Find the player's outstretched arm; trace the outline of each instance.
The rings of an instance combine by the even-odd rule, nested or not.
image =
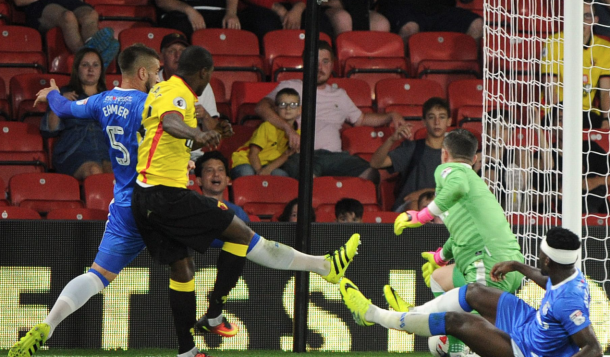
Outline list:
[[[516,261],[503,261],[495,264],[492,268],[490,272],[490,277],[492,280],[497,282],[505,279],[506,275],[507,274],[514,271],[518,271],[519,272],[528,278],[532,280],[538,285],[544,289],[546,289],[546,284],[548,280],[548,276],[542,275],[540,269],[529,266]]]
[[[580,348],[579,352],[573,355],[573,357],[599,357],[603,356],[602,350],[600,345],[597,339],[594,331],[591,325],[570,336],[576,345]]]
[[[192,140],[194,145],[190,148],[194,150],[206,146],[216,147],[220,141],[220,134],[214,130],[203,132],[199,129],[193,128],[185,124],[181,115],[174,112],[163,115],[163,130],[169,134],[177,138],[182,139]]]
[[[55,90],[59,93],[59,89],[57,86],[54,80],[55,79],[50,79],[50,86],[41,90],[37,93],[37,97],[32,107],[36,107],[37,104],[47,102],[47,97],[50,92]]]

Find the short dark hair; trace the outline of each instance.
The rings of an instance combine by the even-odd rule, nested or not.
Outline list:
[[[580,239],[576,234],[569,230],[561,227],[555,227],[548,230],[546,236],[546,240],[548,245],[553,248],[565,250],[577,250],[581,248],[581,244]]]
[[[211,53],[207,50],[202,47],[193,45],[186,48],[182,53],[179,59],[178,67],[177,72],[183,75],[191,75],[196,73],[203,69],[209,69],[213,67],[213,61]]]
[[[296,96],[299,100],[300,101],[300,97],[299,92],[292,88],[284,88],[277,92],[275,99],[277,105],[277,103],[278,98],[282,95],[291,95]]]
[[[158,53],[153,49],[148,47],[141,43],[136,43],[124,49],[120,54],[118,58],[118,63],[122,73],[129,74],[133,74],[139,65],[140,61],[151,59],[149,58],[159,59]]]
[[[423,105],[422,114],[422,118],[425,119],[427,115],[428,112],[432,109],[436,107],[441,107],[441,108],[446,110],[448,116],[449,115],[451,114],[450,110],[449,105],[447,101],[439,97],[432,97],[426,101]]]
[[[318,45],[318,50],[325,50],[329,52],[330,52],[331,56],[332,59],[335,60],[335,58],[332,46],[326,41],[324,40],[319,40]]]
[[[278,216],[278,221],[281,222],[289,222],[290,216],[291,216],[293,207],[298,204],[298,198],[294,198],[286,204],[280,216]],[[310,207],[310,212],[311,222],[315,222],[316,218],[315,211],[314,213],[313,207]]]
[[[336,203],[335,208],[335,217],[338,218],[342,214],[353,212],[357,218],[362,218],[364,209],[362,203],[356,199],[350,198],[343,198]]]
[[[201,177],[201,172],[205,163],[210,160],[215,159],[221,161],[223,164],[228,175],[229,169],[228,161],[221,152],[217,151],[211,151],[209,152],[205,152],[203,156],[201,156],[196,160],[195,167],[195,173],[196,177]]]
[[[435,192],[431,191],[427,191],[423,193],[418,197],[418,209],[422,210],[421,209],[421,204],[424,200],[428,199],[429,200],[434,200],[435,196]]]
[[[453,159],[462,159],[471,161],[476,154],[478,146],[478,140],[471,132],[465,129],[458,128],[447,133],[443,141],[443,147],[449,152]]]

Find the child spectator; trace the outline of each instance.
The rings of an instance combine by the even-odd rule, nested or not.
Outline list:
[[[345,198],[338,201],[335,206],[335,212],[336,222],[341,223],[361,223],[364,209],[362,204],[358,200],[349,198]]]
[[[298,197],[288,202],[283,211],[277,220],[280,222],[297,222],[298,206]],[[316,216],[313,208],[311,208],[310,215],[312,223],[316,221]]]
[[[236,151],[232,154],[233,167],[231,171],[231,176],[235,179],[242,176],[255,175],[267,175],[288,176],[288,173],[280,168],[296,150],[289,148],[287,134],[282,130],[277,128],[268,122],[263,122],[252,135],[251,139]],[[301,115],[300,97],[297,91],[291,88],[286,88],[279,91],[276,97],[275,105],[277,114],[292,127],[297,130],[296,118]]]

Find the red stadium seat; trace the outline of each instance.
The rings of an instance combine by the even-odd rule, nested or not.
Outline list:
[[[378,212],[364,212],[362,219],[363,223],[393,223],[399,214],[396,212],[380,211]]]
[[[225,85],[220,79],[215,77],[211,77],[209,84],[211,87],[215,97],[217,110],[221,116],[230,119],[231,117],[231,108],[229,100],[226,97],[230,95],[226,91]]]
[[[379,127],[360,126],[356,127],[351,127],[343,130],[341,134],[342,150],[347,151],[352,155],[357,155],[369,161],[372,155],[392,134],[393,130],[389,127]]]
[[[251,223],[252,222],[261,222],[261,221],[260,217],[259,217],[255,215],[248,215],[248,217]]]
[[[40,33],[36,30],[30,27],[5,25],[5,26],[0,27],[0,31],[2,34],[3,41],[0,41],[0,51],[5,52],[42,52],[42,39]]]
[[[448,84],[454,80],[476,78],[479,76],[480,70],[478,60],[478,47],[475,40],[470,36],[464,34],[452,32],[420,32],[410,37],[408,43],[413,76],[423,78],[436,80],[442,86],[444,91],[447,91]]]
[[[314,178],[313,189],[312,206],[318,210],[334,211],[334,206],[341,198],[353,198],[358,200],[363,204],[365,211],[378,211],[379,207],[377,201],[376,189],[375,184],[371,181],[355,177],[341,177],[325,176]]]
[[[582,220],[582,225],[585,226],[599,226],[608,227],[610,224],[610,215],[601,215],[598,214],[594,215],[583,215]]]
[[[91,209],[95,209],[108,211],[110,203],[114,197],[113,192],[115,183],[115,179],[113,173],[100,173],[102,174],[91,175],[85,178],[83,184],[85,204],[85,207]]]
[[[10,205],[7,199],[7,187],[3,179],[0,176],[0,206],[8,206]]]
[[[29,208],[10,206],[5,207],[0,207],[0,219],[42,219],[39,213]]]
[[[235,151],[249,140],[256,129],[255,127],[242,125],[234,125],[233,128],[234,133],[231,137],[222,139],[220,144],[217,149],[231,162],[232,155]]]
[[[274,215],[282,212],[287,202],[297,197],[298,193],[298,181],[289,177],[275,176],[245,176],[240,177],[233,181],[233,191],[234,203],[243,208],[246,213],[269,219]]]
[[[474,108],[480,108],[480,110],[474,111],[474,113],[482,113],[483,107],[483,81],[478,79],[468,79],[466,80],[457,80],[449,84],[448,89],[448,99],[452,114],[453,122],[458,123],[462,120],[466,113],[462,112],[461,116],[458,114],[460,109],[464,107],[473,107],[468,109],[468,113],[473,113],[473,112]],[[478,116],[478,118],[482,118],[482,116]]]
[[[150,27],[155,25],[157,16],[155,7],[152,5],[134,6],[128,5],[97,5],[93,8],[99,13],[99,28],[110,27],[114,30],[114,37],[118,40],[121,32],[126,29],[141,27]]]
[[[0,79],[0,120],[10,120],[12,116],[12,113],[8,99],[6,88],[4,81],[1,76]]]
[[[265,73],[273,78],[271,71],[274,60],[278,57],[295,57],[302,58],[305,46],[305,34],[304,30],[277,30],[266,33],[263,39]],[[328,35],[324,33],[320,33],[319,38],[332,45],[332,41]]]
[[[46,170],[47,159],[43,147],[43,140],[38,128],[30,124],[17,122],[2,121],[0,124],[0,177],[5,183],[9,182],[11,177],[17,174],[28,172],[42,172]]]
[[[512,21],[510,27],[520,32],[524,32],[532,34],[537,34],[545,37],[547,33],[557,33],[563,30],[563,21],[558,21],[563,15],[563,2],[541,2],[535,6],[531,6],[531,2],[524,0],[516,0],[511,3]]]
[[[191,190],[195,191],[200,194],[202,193],[202,191],[199,185],[197,185],[196,180],[196,175],[190,174],[189,173],[189,178],[187,188]]]
[[[0,33],[2,33],[2,41],[0,41],[0,76],[4,81],[6,86],[8,86],[11,78],[17,74],[28,73],[42,73],[46,71],[47,63],[42,47],[42,39],[40,33],[36,30],[28,27],[20,26],[10,26],[6,25],[0,27]],[[10,92],[8,87],[6,87],[7,92]]]
[[[487,51],[484,52],[487,56],[487,68],[490,73],[498,73],[510,70],[511,75],[517,75],[517,80],[521,75],[533,74],[539,71],[539,61],[544,43],[539,37],[523,33],[516,36],[513,34],[508,34],[504,28],[499,28],[499,35],[487,37]]]
[[[114,88],[115,87],[120,87],[122,80],[122,75],[120,74],[106,74],[105,77],[106,81],[106,85],[108,89],[109,90]]]
[[[174,33],[179,33],[181,32],[173,29],[150,27],[138,27],[134,28],[128,28],[123,30],[118,36],[121,51],[135,43],[141,43],[151,48],[160,53],[161,42],[164,36]]]
[[[56,173],[24,173],[12,177],[9,183],[9,193],[13,204],[22,207],[30,208],[40,212],[48,212],[54,209],[63,208],[79,208],[83,207],[80,197],[79,183],[76,179],[70,176]]]
[[[233,83],[237,81],[250,82],[256,82],[264,80],[265,76],[264,70],[264,64],[259,52],[259,43],[257,37],[252,33],[244,30],[228,29],[201,29],[193,33],[192,38],[192,44],[201,46],[207,49],[213,55],[214,61],[214,71],[213,76],[221,80],[226,88],[227,95],[224,99],[228,102]]]
[[[234,82],[231,93],[231,102],[232,122],[236,124],[241,123],[242,119],[247,116],[256,116],[254,109],[259,101],[275,89],[278,84],[274,82]]]
[[[102,5],[119,5],[138,6],[142,6],[149,5],[149,0],[86,0],[85,2],[93,6]]]
[[[364,80],[353,78],[330,78],[327,83],[332,86],[336,86],[345,90],[350,98],[358,108],[365,112],[373,112],[372,103],[369,84]]]
[[[382,113],[392,111],[404,112],[403,107],[415,107],[415,111],[421,119],[422,107],[425,102],[432,97],[444,97],[444,93],[440,85],[434,81],[422,79],[408,79],[385,79],[378,82],[375,89],[377,94],[376,97],[377,101],[378,111]]]
[[[56,27],[47,31],[45,35],[46,49],[49,73],[58,73],[70,75],[74,56],[70,51],[67,46],[64,39],[63,33],[60,27]]]
[[[331,223],[336,222],[336,218],[334,210],[334,206],[330,207],[328,207],[324,206],[323,208],[315,211],[316,218],[316,222],[321,223]]]
[[[0,2],[0,26],[3,26],[8,24],[11,20],[11,14],[12,10],[11,5],[5,2]]]
[[[508,217],[509,224],[514,225],[544,225],[561,226],[561,221],[558,217],[554,216],[544,216],[536,214],[514,213]]]
[[[606,129],[607,130],[601,129],[595,129],[593,130],[585,130],[583,133],[583,140],[586,141],[590,140],[595,142],[602,148],[607,152],[610,152],[610,141],[609,139],[610,135],[610,131]]]
[[[50,83],[50,79],[54,79],[58,87],[66,86],[69,81],[69,76],[57,74],[19,74],[10,79],[10,89],[13,113],[13,117],[17,120],[22,120],[26,117],[31,115],[42,116],[46,111],[47,107],[46,103],[37,105],[34,109],[33,104],[37,93],[42,89],[49,87]]]
[[[96,209],[80,208],[61,208],[59,209],[55,209],[49,212],[46,218],[50,220],[99,220],[104,221],[108,219],[108,211]]]

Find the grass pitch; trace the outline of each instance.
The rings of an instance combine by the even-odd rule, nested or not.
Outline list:
[[[411,353],[400,353],[402,354],[383,352],[310,352],[304,354],[296,354],[292,352],[288,352],[273,350],[255,350],[251,351],[213,351],[211,356],[218,357],[287,357],[296,356],[327,357],[346,357],[350,356],[383,357],[397,356],[422,357],[427,357],[432,356],[428,353],[423,352]],[[35,356],[56,357],[70,356],[71,357],[103,357],[110,356],[129,357],[133,356],[146,357],[176,357],[176,351],[167,349],[144,349],[114,350],[68,349],[55,349],[51,350],[42,350],[35,354]],[[0,356],[6,356],[8,352],[7,350],[0,350]]]

